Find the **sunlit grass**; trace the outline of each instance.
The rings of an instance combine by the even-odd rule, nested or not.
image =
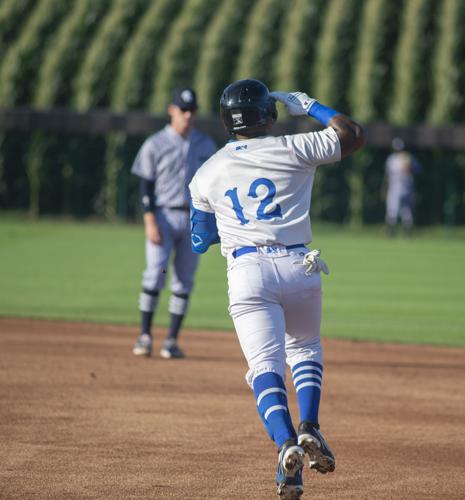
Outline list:
[[[465,346],[465,230],[451,232],[440,228],[419,231],[412,239],[397,238],[388,239],[380,228],[357,230],[336,226],[314,226],[314,247],[319,247],[330,268],[330,276],[324,276],[324,311],[322,332],[325,336],[346,338]],[[0,315],[134,324],[138,322],[138,297],[144,262],[144,237],[141,225],[67,222],[63,220],[33,222],[23,218],[1,217],[0,222]],[[186,326],[196,328],[233,329],[227,311],[226,264],[218,248],[212,248],[201,260]],[[168,321],[167,304],[168,289],[163,293],[156,318],[156,324],[166,325]]]

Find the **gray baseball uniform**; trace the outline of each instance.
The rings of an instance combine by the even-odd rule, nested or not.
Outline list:
[[[176,314],[185,314],[187,307],[187,299],[178,295],[188,295],[193,286],[193,279],[197,266],[197,255],[192,253],[190,239],[190,196],[188,186],[197,169],[217,150],[215,143],[205,134],[193,129],[187,138],[183,138],[168,124],[165,128],[149,137],[142,146],[131,169],[132,173],[144,179],[154,182],[155,208],[156,217],[162,236],[162,244],[158,246],[146,240],[146,266],[142,281],[143,291],[140,296],[140,311],[152,312],[156,305],[156,296],[153,292],[161,290],[165,285],[166,270],[171,252],[175,251],[171,284],[170,312]]]

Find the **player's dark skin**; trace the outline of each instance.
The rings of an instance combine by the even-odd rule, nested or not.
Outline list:
[[[352,120],[341,114],[334,116],[327,125],[335,130],[340,142],[341,152],[341,158],[348,156],[362,147],[365,143],[365,139],[362,127]],[[264,131],[248,137],[238,134],[235,135],[237,140],[246,140],[255,137],[268,134],[274,124],[272,124],[262,130]]]
[[[340,142],[341,150],[341,157],[343,158],[353,153],[362,147],[365,143],[365,139],[362,127],[360,125],[343,115],[340,114],[333,117],[327,125],[331,127],[336,131]]]

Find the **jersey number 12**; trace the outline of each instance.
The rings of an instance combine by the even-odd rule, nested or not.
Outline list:
[[[265,208],[269,205],[273,203],[273,198],[276,193],[276,186],[270,179],[264,178],[258,178],[252,182],[249,188],[248,196],[254,198],[258,198],[257,192],[258,186],[265,186],[268,190],[267,195],[261,200],[256,213],[257,220],[269,220],[278,217],[282,217],[282,213],[280,205],[278,203],[272,212],[265,213]],[[249,221],[245,216],[237,194],[237,187],[230,189],[225,192],[225,196],[230,198],[232,202],[232,207],[241,225],[246,225]]]

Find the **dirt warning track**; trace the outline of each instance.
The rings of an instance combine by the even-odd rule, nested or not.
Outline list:
[[[246,366],[233,332],[184,331],[181,344],[189,356],[185,360],[137,359],[130,353],[137,329],[130,327],[6,319],[0,319],[0,499],[274,499],[276,452],[260,423],[251,392],[244,383]],[[325,371],[321,418],[322,429],[336,455],[337,472],[324,476],[304,469],[305,499],[465,499],[465,349],[440,348],[325,340]],[[288,383],[292,416],[299,423],[295,397]],[[156,336],[155,348],[161,344],[161,334]]]

